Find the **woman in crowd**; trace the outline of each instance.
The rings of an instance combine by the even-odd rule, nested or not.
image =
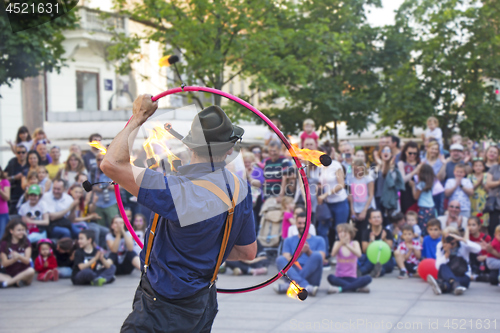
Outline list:
[[[11,185],[7,178],[8,177],[7,173],[3,171],[2,167],[0,165],[0,238],[2,237],[6,226],[9,220],[9,213],[8,202],[10,199],[10,191]]]
[[[440,152],[440,147],[438,142],[434,140],[430,140],[427,146],[427,152],[425,158],[423,162],[431,166],[433,170],[437,181],[439,173],[444,173],[446,170],[446,162],[443,155]],[[444,210],[443,205],[445,196],[444,194],[444,190],[440,184],[436,184],[438,187],[438,191],[434,192],[433,190],[433,200],[437,211],[439,216],[443,215]]]
[[[400,160],[398,163],[398,168],[402,176],[405,183],[405,189],[401,191],[400,198],[401,206],[401,210],[404,214],[410,209],[413,211],[418,212],[417,200],[414,199],[413,194],[412,188],[409,181],[413,179],[415,175],[418,175],[422,164],[420,160],[418,144],[412,141],[408,141],[404,146],[402,150]]]
[[[489,219],[488,232],[491,237],[494,237],[495,230],[496,226],[500,224],[500,164],[496,164],[491,166],[487,174],[485,187],[488,192],[488,196],[485,209],[487,209],[489,214]]]
[[[352,169],[353,171],[349,181],[350,187],[350,192],[348,198],[350,204],[351,214],[351,219],[355,222],[355,226],[358,231],[358,235],[357,239],[359,242],[362,232],[367,229],[368,222],[367,219],[367,213],[370,208],[375,208],[374,197],[374,179],[370,176],[365,163],[362,159],[355,158],[352,163]],[[340,223],[336,223],[337,226]]]
[[[491,167],[498,164],[499,154],[499,149],[497,146],[493,146],[491,145],[486,149],[485,154],[485,172],[489,171]]]
[[[124,224],[124,220],[119,216],[115,216],[111,222],[110,233],[107,234],[106,239],[107,246],[110,252],[109,257],[113,262],[116,267],[116,275],[123,275],[130,274],[134,269],[140,270],[140,263],[139,256],[134,251],[134,241],[129,231],[126,231]]]
[[[77,154],[71,153],[68,158],[66,162],[65,167],[61,169],[56,177],[67,181],[69,187],[75,183],[75,178],[79,173],[83,173],[87,174],[83,161]]]
[[[474,157],[472,160],[472,173],[467,176],[473,185],[474,193],[470,200],[471,202],[471,216],[475,217],[480,213],[482,214],[485,207],[488,194],[485,185],[487,182],[487,174],[485,171],[485,164],[482,157]],[[487,213],[482,215],[483,222],[482,226],[488,226],[489,222],[489,214]]]
[[[40,157],[37,151],[29,151],[27,156],[27,160],[29,165],[29,169],[26,175],[23,176],[21,183],[23,190],[25,190],[29,184],[28,183],[28,178],[27,176],[32,172],[33,172],[37,173],[39,165]]]
[[[21,126],[18,130],[16,137],[15,143],[14,143],[10,140],[6,140],[9,145],[13,153],[16,154],[16,146],[20,144],[24,146],[26,149],[26,151],[30,151],[33,144],[33,141],[29,132],[28,128],[25,126]]]

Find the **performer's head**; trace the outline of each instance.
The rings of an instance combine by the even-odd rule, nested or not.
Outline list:
[[[209,106],[197,114],[193,120],[190,131],[186,137],[182,140],[184,144],[190,148],[199,160],[203,160],[217,162],[221,162],[225,160],[227,156],[231,154],[237,141],[241,139],[244,133],[243,128],[232,124],[229,118],[221,108],[217,106]]]

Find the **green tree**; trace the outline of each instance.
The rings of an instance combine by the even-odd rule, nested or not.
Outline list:
[[[434,114],[439,120],[446,141],[457,128],[464,135],[477,140],[486,137],[500,139],[500,123],[496,116],[500,111],[500,104],[495,98],[493,89],[487,84],[489,78],[499,78],[500,65],[498,61],[500,49],[500,39],[498,38],[500,5],[498,1],[484,1],[480,3],[464,0],[407,0],[399,10],[396,27],[387,29],[386,49],[389,42],[402,41],[397,46],[403,50],[404,57],[384,68],[386,88],[381,110],[381,126],[401,126],[403,132],[411,134],[414,127],[425,127],[425,119]]]
[[[52,21],[31,29],[13,33],[8,20],[2,8],[0,11],[0,55],[0,85],[10,85],[15,80],[39,75],[40,72],[45,71],[51,72],[55,70],[59,73],[66,59],[63,58],[64,50],[62,43],[64,40],[63,31],[76,28],[77,18],[73,11]]]

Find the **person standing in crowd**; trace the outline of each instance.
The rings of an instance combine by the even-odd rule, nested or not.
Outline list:
[[[90,147],[90,151],[89,151],[82,157],[84,162],[85,168],[89,173],[92,173],[97,167],[96,156],[100,154],[100,150],[94,147]],[[99,133],[94,133],[89,136],[89,143],[95,141],[100,142],[102,141],[102,137]]]
[[[279,145],[280,150],[282,142],[278,135],[275,132],[275,131],[270,128],[269,128],[265,135],[264,139],[265,141],[264,145],[266,146],[270,146],[273,142]],[[281,130],[281,125],[282,127],[280,120],[277,118],[272,118],[271,120],[274,125],[279,129],[277,130]]]
[[[379,138],[379,142],[378,147],[374,149],[373,154],[373,161],[374,159],[376,165],[378,165],[382,164],[381,154],[384,147],[389,146],[389,140],[390,140],[388,136],[386,136],[384,135]],[[392,155],[392,150],[391,153]]]
[[[39,154],[35,151],[33,150],[28,152],[27,159],[29,167],[29,168],[26,175],[24,175],[21,181],[21,186],[24,191],[28,186],[28,180],[27,176],[32,173],[37,173],[38,168],[40,159]]]
[[[395,167],[391,148],[387,145],[381,148],[379,155],[379,160],[376,171],[377,176],[375,182],[375,201],[377,209],[381,211],[383,215],[384,226],[388,226],[391,222],[391,218],[396,210],[397,211],[399,207],[399,191],[404,190],[405,188],[404,182],[401,174],[398,168]]]
[[[58,175],[55,177],[65,180],[69,188],[76,180],[76,176],[80,173],[88,174],[86,168],[85,170],[85,165],[80,157],[73,153],[69,155],[64,168],[60,169]]]
[[[283,156],[280,156],[281,144],[273,141],[269,146],[269,159],[265,161],[264,172],[265,183],[264,184],[264,191],[265,199],[272,197],[278,197],[279,201],[285,194],[285,188],[287,175],[291,168],[291,164],[289,160]]]
[[[319,187],[322,168],[318,167],[312,163],[308,161],[301,160],[302,165],[308,166],[305,170],[306,175],[308,180],[309,187],[311,200],[311,223],[314,224],[316,223],[316,212],[318,204],[318,192]],[[306,138],[304,141],[304,149],[314,150],[318,149],[316,141],[312,138]],[[294,200],[296,202],[305,203],[305,199],[301,196],[303,195],[301,186],[297,186],[296,188]]]
[[[15,143],[14,144],[11,140],[7,140],[12,152],[17,155],[17,145],[21,145],[25,147],[26,151],[30,150],[33,144],[33,141],[29,132],[28,128],[25,126],[21,126],[18,130],[16,137]]]
[[[346,175],[347,185],[349,185],[349,183],[348,182],[352,174],[352,164],[354,157],[354,146],[348,141],[344,141],[340,147],[339,148],[339,149],[341,153],[342,165],[344,166]]]
[[[72,144],[71,146],[70,144],[69,150],[70,154],[74,154],[79,157],[83,159],[81,147],[77,144]]]
[[[27,161],[27,148],[21,144],[16,147],[16,157],[12,158],[5,169],[8,175],[8,179],[11,185],[11,195],[9,203],[9,214],[13,215],[17,214],[17,204],[24,191],[21,185],[23,176],[27,175],[29,168]]]
[[[410,141],[405,144],[401,153],[400,161],[398,163],[398,168],[402,176],[405,183],[405,189],[401,191],[400,198],[401,206],[401,210],[404,214],[409,210],[418,211],[417,201],[414,197],[412,188],[410,184],[410,180],[414,179],[415,175],[418,175],[419,171],[423,164],[420,159],[419,149],[417,143]]]
[[[388,138],[390,139],[389,144],[389,145],[391,148],[392,154],[394,157],[394,163],[397,165],[400,160],[401,156],[400,143],[401,141],[399,137],[392,135]]]
[[[417,201],[418,207],[418,224],[421,230],[426,230],[427,222],[431,219],[436,217],[436,212],[434,203],[432,195],[432,191],[434,183],[435,177],[433,169],[428,164],[423,164],[418,175],[418,182],[417,184],[412,180],[409,181],[412,187],[414,199],[418,200]]]
[[[463,163],[463,159],[464,155],[463,153],[464,147],[460,144],[457,143],[450,146],[450,157],[446,161],[445,172],[438,175],[439,179],[444,185],[448,179],[454,178],[454,171],[457,164]]]
[[[52,160],[52,162],[45,166],[48,172],[50,180],[54,180],[60,169],[64,168],[64,163],[60,163],[60,155],[61,157],[60,148],[57,146],[53,146],[50,150],[50,156]]]
[[[47,147],[46,144],[42,143],[41,143],[37,145],[36,150],[36,151],[39,155],[39,157],[40,159],[38,164],[44,166],[45,166],[51,163],[51,158],[47,151]]]
[[[490,145],[486,150],[484,155],[485,157],[485,172],[489,172],[490,168],[498,164],[499,158],[499,150],[498,146],[492,145]]]
[[[483,225],[488,227],[489,219],[489,213],[482,214],[485,207],[488,194],[485,186],[487,182],[487,173],[485,173],[485,165],[482,157],[474,157],[472,160],[472,173],[468,175],[468,179],[470,180],[473,185],[474,193],[470,200],[471,202],[471,216],[476,216],[481,213],[483,221],[484,221]]]
[[[6,226],[9,220],[9,210],[8,203],[10,199],[11,187],[8,177],[7,173],[3,171],[0,165],[0,238],[3,236]]]
[[[437,181],[439,181],[440,177],[444,177],[446,170],[446,161],[443,156],[440,152],[440,147],[437,141],[431,140],[428,144],[425,159],[422,161],[432,167],[435,177],[436,175],[435,186],[439,187],[438,191],[433,191],[433,199],[438,215],[442,215],[444,208],[444,197],[445,199],[444,189],[441,184],[437,184]]]
[[[466,169],[464,164],[456,164],[454,172],[455,178],[447,180],[445,186],[445,196],[449,198],[450,201],[455,201],[455,200],[460,202],[461,210],[460,215],[464,216],[467,218],[471,215],[471,203],[469,197],[473,195],[474,191],[472,183],[469,179],[466,178]]]
[[[495,229],[500,223],[500,164],[494,164],[490,169],[487,174],[486,183],[485,187],[488,192],[487,205],[488,206],[489,218],[488,232],[491,237],[494,237]]]

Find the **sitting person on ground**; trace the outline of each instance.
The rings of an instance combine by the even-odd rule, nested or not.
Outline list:
[[[106,283],[110,283],[114,281],[116,268],[111,259],[106,259],[103,252],[94,247],[94,232],[91,230],[82,230],[78,236],[78,244],[80,248],[75,251],[73,272],[71,278],[73,285],[86,285],[101,286]]]
[[[406,223],[411,226],[412,226],[415,237],[416,240],[420,240],[420,237],[424,235],[422,235],[422,230],[419,225],[418,220],[418,215],[416,212],[412,211],[408,211],[406,215]],[[427,226],[428,221],[424,222]]]
[[[469,286],[471,273],[469,262],[470,253],[479,253],[481,250],[481,246],[460,236],[459,232],[456,228],[448,227],[443,231],[442,241],[437,245],[436,262],[436,267],[438,270],[438,281],[429,273],[427,280],[436,295],[444,293],[452,293],[456,295],[462,295]]]
[[[376,278],[392,272],[396,263],[392,255],[388,262],[383,265],[379,263],[374,264],[369,261],[366,252],[370,244],[375,241],[381,240],[387,243],[392,250],[393,244],[393,234],[387,229],[383,229],[383,221],[381,212],[378,210],[372,209],[374,210],[369,210],[368,215],[369,228],[364,231],[361,236],[362,242],[362,249],[363,255],[359,258],[358,263],[361,275],[371,274],[372,277]]]
[[[141,242],[144,243],[145,235],[147,226],[146,223],[146,219],[144,215],[140,213],[136,213],[134,217],[133,222],[133,228]],[[134,252],[138,255],[140,255],[141,250],[142,250],[140,246],[134,241]]]
[[[124,220],[119,216],[115,216],[111,222],[110,232],[106,236],[106,240],[107,246],[110,252],[107,258],[111,259],[116,267],[116,275],[123,275],[130,274],[135,268],[140,271],[141,266],[139,257],[135,251],[134,253],[134,241],[129,231],[125,229]]]
[[[371,283],[372,279],[369,275],[357,277],[357,263],[358,259],[362,254],[360,244],[355,240],[356,230],[354,226],[346,223],[337,225],[337,233],[339,240],[335,242],[331,253],[331,257],[337,256],[336,273],[328,275],[327,280],[331,285],[328,290],[328,294],[346,292],[350,291],[355,292],[363,292],[367,293],[371,290],[366,286]]]
[[[73,266],[74,263],[75,243],[70,237],[66,237],[58,240],[56,246],[56,250],[55,248],[54,254],[57,260],[58,270],[59,274],[59,278],[70,278],[72,274]]]
[[[427,224],[427,236],[424,237],[423,242],[421,255],[423,260],[428,258],[432,259],[436,259],[436,253],[437,245],[441,240],[441,222],[436,219],[430,219]]]
[[[16,284],[19,287],[30,285],[35,275],[35,270],[30,266],[32,249],[31,245],[26,235],[27,229],[26,224],[19,219],[12,219],[7,225],[3,236],[0,243],[0,258],[3,268],[3,273],[0,273],[0,287],[5,288]]]
[[[302,288],[306,289],[310,296],[315,296],[319,287],[321,280],[323,268],[323,262],[325,258],[325,251],[326,247],[324,239],[318,236],[313,236],[309,232],[300,256],[294,264],[288,271],[288,276]],[[298,214],[296,221],[296,225],[300,234],[286,238],[284,242],[282,255],[278,257],[276,261],[278,270],[282,270],[288,263],[291,259],[293,254],[299,243],[300,239],[304,233],[306,224],[306,212]],[[288,282],[283,284],[275,284],[275,291],[280,294],[286,293],[289,286]]]
[[[54,179],[52,187],[52,192],[45,193],[42,198],[49,210],[49,219],[50,221],[48,230],[49,238],[59,239],[65,237],[69,237],[76,238],[80,230],[77,226],[72,224],[68,218],[72,210],[79,204],[79,200],[75,200],[67,193],[67,186],[65,181],[60,179]]]
[[[405,225],[402,230],[403,231],[402,236],[403,241],[399,244],[397,249],[394,253],[394,255],[397,265],[400,269],[400,273],[398,277],[400,279],[408,278],[417,272],[417,268],[420,261],[421,255],[421,249],[420,241],[415,239],[415,235],[413,227],[410,225]]]
[[[459,230],[465,230],[467,227],[467,221],[468,221],[467,217],[460,215],[461,207],[461,203],[457,200],[451,200],[448,205],[448,209],[444,216],[439,216],[438,219],[441,223],[441,230],[443,230],[449,226],[453,227]]]
[[[449,198],[450,202],[455,200],[459,202],[461,208],[460,215],[468,218],[471,213],[471,204],[470,197],[474,194],[474,190],[472,182],[466,177],[466,168],[464,164],[457,164],[454,169],[454,178],[448,179],[445,184],[445,196]]]
[[[53,252],[53,242],[49,239],[41,239],[37,244],[39,254],[35,260],[34,266],[36,272],[38,272],[37,280],[45,282],[52,280],[53,281],[58,281],[59,277],[59,273],[57,267],[57,260]]]
[[[393,236],[393,243],[392,250],[394,251],[402,240],[402,230],[403,226],[407,224],[406,221],[405,215],[404,215],[400,212],[399,212],[395,214],[390,218],[391,223],[385,228],[390,231]],[[407,213],[413,213],[416,217],[416,212],[410,211]]]
[[[485,249],[485,245],[491,242],[491,237],[487,234],[485,234],[480,231],[482,223],[480,217],[473,216],[468,219],[468,225],[469,239],[482,247],[481,253],[471,253],[469,260],[471,268],[471,280],[481,282],[489,282],[489,270],[487,266],[486,267],[487,252]]]
[[[234,275],[252,275],[254,276],[267,274],[270,262],[266,252],[263,249],[262,245],[257,241],[257,254],[255,259],[251,260],[230,261],[226,261],[226,266],[232,270]]]
[[[28,238],[31,243],[35,243],[42,239],[47,238],[47,228],[49,225],[49,211],[45,203],[40,200],[41,196],[41,191],[39,185],[35,184],[29,187],[28,192],[28,201],[22,204],[18,212],[23,222],[27,225],[28,231]]]
[[[486,245],[485,248],[488,254],[487,255],[486,264],[487,262],[487,267],[491,270],[499,270],[500,268],[500,225],[495,228],[494,240],[493,238],[492,242]]]

